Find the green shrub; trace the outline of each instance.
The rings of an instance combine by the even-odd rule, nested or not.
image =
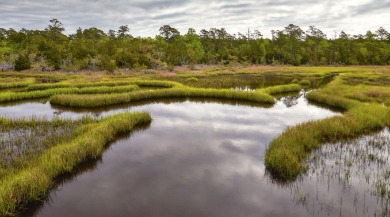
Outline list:
[[[168,64],[167,69],[171,72],[175,71],[174,70],[174,65],[170,64]]]
[[[19,56],[15,61],[15,70],[19,71],[29,69],[31,68],[31,63],[29,57],[26,55],[19,55]]]
[[[107,71],[112,73],[113,72],[114,72],[116,68],[116,64],[115,60],[107,59],[109,58],[104,58],[102,61],[101,65],[101,69],[103,70],[107,70]]]

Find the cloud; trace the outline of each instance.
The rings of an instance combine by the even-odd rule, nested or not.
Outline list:
[[[374,0],[370,2],[362,5],[357,6],[352,8],[354,15],[356,15],[356,16],[368,14],[368,15],[375,12],[376,14],[377,12],[384,13],[389,13],[390,11],[390,1],[382,1]]]
[[[157,34],[160,26],[167,24],[173,26],[183,33],[189,28],[195,28],[198,32],[202,29],[217,28],[225,28],[230,33],[245,32],[248,28],[260,30],[265,36],[270,37],[270,30],[282,29],[290,23],[300,26],[305,31],[310,25],[314,25],[330,35],[335,31],[339,32],[343,30],[351,34],[363,34],[368,30],[375,30],[382,26],[386,29],[390,30],[390,0],[341,0],[336,2],[329,0],[320,1],[310,0],[298,0],[294,1],[284,0],[247,0],[238,2],[231,0],[160,0],[156,1],[148,0],[133,0],[129,1],[123,0],[114,1],[102,0],[85,0],[81,1],[75,0],[64,1],[54,0],[1,0],[0,5],[0,28],[29,29],[43,29],[47,26],[50,19],[56,18],[63,23],[67,34],[73,33],[79,27],[83,28],[96,27],[105,31],[112,29],[116,30],[120,25],[129,25],[132,35],[139,36],[153,36]]]

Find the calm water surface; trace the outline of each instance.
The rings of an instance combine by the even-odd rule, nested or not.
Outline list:
[[[109,108],[91,111],[85,110],[68,110],[58,107],[52,107],[46,102],[25,103],[0,107],[0,114],[11,117],[27,117],[33,115],[41,117],[77,117],[87,114],[99,116],[126,110],[135,111],[141,110],[150,112],[153,118],[151,125],[126,137],[120,138],[105,151],[100,159],[86,163],[79,167],[76,173],[62,179],[45,201],[35,203],[20,216],[153,216],[163,217],[186,216],[219,216],[224,217],[255,216],[370,216],[378,210],[377,197],[368,194],[364,199],[355,200],[353,195],[345,190],[345,184],[338,182],[321,182],[325,177],[319,173],[311,173],[302,177],[294,183],[283,185],[273,182],[265,172],[264,161],[264,152],[270,141],[278,135],[287,127],[309,120],[325,118],[337,114],[332,111],[309,104],[301,94],[280,98],[272,108],[266,108],[249,105],[236,105],[232,102],[170,101]],[[369,208],[364,212],[357,212],[363,203]],[[360,193],[359,184],[352,186]]]

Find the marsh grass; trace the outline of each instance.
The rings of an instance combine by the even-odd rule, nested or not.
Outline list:
[[[361,85],[362,86],[356,86],[350,89],[349,92],[345,93],[346,97],[364,102],[374,102],[381,103],[387,106],[390,106],[389,102],[390,96],[390,88],[386,87]]]
[[[112,93],[117,93],[130,92],[140,90],[139,86],[135,85],[128,85],[126,86],[106,86],[90,87],[86,87],[80,88],[76,91],[74,92],[77,94],[93,94]]]
[[[299,84],[305,86],[310,86],[311,85],[311,81],[306,79],[302,79],[304,80],[299,81]]]
[[[78,136],[71,140],[56,145],[44,151],[34,158],[30,160],[28,165],[16,173],[8,174],[0,180],[0,216],[11,215],[24,204],[32,200],[36,200],[42,197],[50,188],[55,177],[66,172],[70,172],[77,164],[89,158],[95,158],[101,155],[104,148],[108,143],[114,140],[116,135],[129,132],[136,126],[148,123],[152,120],[148,113],[140,112],[130,113],[126,112],[104,118],[95,123],[91,123],[80,126],[75,130]]]
[[[390,109],[382,104],[378,104],[373,102],[366,103],[346,97],[352,91],[358,91],[358,89],[345,84],[345,78],[349,75],[345,75],[336,79],[330,83],[323,89],[311,92],[306,95],[309,100],[321,103],[341,109],[345,111],[343,116],[338,116],[316,121],[311,121],[289,128],[271,142],[265,154],[265,165],[270,174],[277,179],[284,180],[294,180],[302,172],[306,170],[305,162],[308,155],[311,151],[319,148],[321,144],[353,138],[363,134],[378,130],[390,125]]]
[[[68,141],[75,136],[73,133],[74,129],[81,125],[94,122],[91,118],[85,117],[78,120],[64,119],[60,119],[56,118],[52,120],[37,118],[12,119],[0,117],[0,179],[8,173],[12,173],[19,170],[27,165],[29,160],[56,144]]]
[[[68,81],[56,83],[54,83],[36,84],[28,86],[27,90],[31,91],[38,90],[43,90],[59,88],[77,88],[96,87],[107,86],[105,87],[127,86],[132,85],[145,86],[158,87],[169,88],[177,86],[181,86],[181,84],[174,82],[167,81],[151,80],[137,80],[115,81],[107,81],[91,82],[83,80],[80,81],[76,80],[72,82]]]
[[[75,87],[75,86],[67,82],[62,83],[60,82],[56,83],[48,83],[36,84],[30,85],[27,87],[27,91],[31,91],[42,90],[58,88],[68,88]]]
[[[229,88],[242,87],[246,86],[255,88],[263,87],[265,84],[264,80],[261,74],[238,74],[234,75],[224,74],[210,75],[206,74],[192,75],[183,74],[185,75],[180,75],[176,77],[168,78],[167,79],[184,84],[191,87],[202,88]],[[287,82],[279,80],[281,82],[278,84],[283,84]]]
[[[35,81],[35,79],[24,79],[6,78],[2,78],[4,79],[0,79],[0,89],[6,89],[15,88],[26,87],[34,83]]]
[[[226,89],[212,89],[190,88],[175,88],[171,89],[165,89],[150,91],[139,91],[130,93],[118,94],[100,94],[80,96],[78,95],[55,95],[50,99],[50,103],[57,105],[76,107],[95,107],[119,104],[134,102],[142,100],[158,99],[163,98],[184,98],[188,97],[203,98],[230,99],[231,100],[244,100],[253,102],[274,104],[275,100],[271,96],[263,92],[256,92],[238,91]]]
[[[8,92],[0,93],[0,103],[6,102],[10,102],[20,100],[47,98],[53,95],[58,94],[91,94],[114,93],[119,93],[135,91],[141,89],[136,85],[129,85],[127,86],[116,86],[112,87],[104,86],[91,87],[79,88],[58,88],[42,90],[31,91],[21,92]]]
[[[260,91],[263,91],[267,93],[272,95],[276,94],[292,92],[298,92],[303,88],[298,84],[289,84],[285,85],[281,85],[269,87],[264,89],[260,89]]]
[[[349,139],[371,131],[380,129],[390,124],[389,104],[390,100],[388,83],[390,76],[373,68],[331,67],[276,67],[261,71],[255,67],[252,69],[219,67],[200,73],[187,73],[154,74],[100,75],[82,75],[7,73],[0,74],[15,83],[34,78],[36,83],[29,83],[27,87],[28,91],[0,93],[0,102],[8,102],[51,97],[50,102],[54,105],[76,107],[97,107],[127,103],[139,102],[146,100],[197,98],[210,99],[243,100],[256,103],[267,103],[272,105],[275,101],[271,95],[285,92],[298,91],[302,88],[299,84],[290,84],[305,80],[310,81],[312,86],[327,85],[307,94],[307,99],[343,110],[343,115],[316,121],[306,122],[287,129],[278,137],[272,141],[265,154],[265,166],[273,177],[289,180],[293,180],[307,168],[306,161],[310,151],[317,149],[324,143]],[[36,133],[37,144],[31,146],[33,151],[29,151],[25,141],[35,134],[23,127],[15,131],[4,128],[4,143],[8,148],[4,148],[4,152],[14,153],[15,159],[26,157],[21,162],[4,160],[5,169],[1,172],[4,177],[0,181],[0,215],[10,215],[24,202],[39,198],[49,189],[54,178],[60,174],[71,171],[76,164],[88,158],[99,156],[107,143],[113,140],[115,135],[122,132],[126,133],[138,124],[150,122],[150,116],[145,113],[125,113],[85,123],[71,131],[72,123],[56,126],[46,125],[54,131],[45,136]],[[230,88],[243,87],[268,87],[251,92],[231,90]],[[54,136],[60,132],[70,132],[72,136],[64,138]],[[156,87],[165,89],[147,90],[139,90],[138,87]],[[22,139],[16,143],[16,152],[9,141]],[[6,173],[13,165],[17,168],[11,173]],[[45,127],[41,127],[42,131],[47,131]],[[26,119],[25,122],[35,122]],[[4,126],[11,126],[5,122]]]
[[[364,216],[388,216],[390,205],[390,157],[390,128],[386,127],[385,129],[378,132],[376,131],[363,136],[359,136],[353,140],[339,141],[335,143],[328,143],[322,144],[320,148],[312,152],[307,159],[308,170],[304,177],[302,177],[302,181],[291,183],[291,190],[298,193],[307,192],[307,183],[312,183],[316,190],[309,193],[313,206],[307,207],[316,211],[323,208],[323,204],[327,204],[338,213],[336,207],[345,208],[344,203],[340,204],[329,203],[329,197],[349,199],[351,203],[347,202],[346,206],[353,205],[357,214],[364,213]],[[336,189],[341,189],[335,196],[328,193]]]
[[[34,79],[36,84],[37,83],[50,83],[62,81],[72,79],[80,78],[80,75],[73,74],[67,74],[67,75],[60,73],[49,73],[51,72],[43,73],[38,73],[18,72],[0,72],[0,78],[11,79],[21,79],[19,78],[26,79]]]
[[[287,129],[278,137],[271,142],[265,156],[265,163],[267,168],[274,177],[282,179],[295,179],[300,173],[306,169],[305,162],[308,155],[312,150],[319,148],[321,144],[329,142],[334,142],[351,138],[376,130],[380,129],[390,124],[390,110],[380,105],[366,105],[362,104],[348,111],[342,116],[338,116],[317,121],[307,122]]]

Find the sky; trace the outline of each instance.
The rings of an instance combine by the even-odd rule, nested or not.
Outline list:
[[[258,30],[266,37],[271,37],[270,30],[282,30],[290,24],[299,25],[305,32],[311,24],[322,30],[329,37],[333,37],[342,31],[352,35],[357,34],[365,34],[367,30],[376,31],[380,26],[390,32],[390,0],[324,0],[320,1],[314,0],[233,0],[0,0],[0,28],[29,29],[43,29],[49,25],[49,19],[56,18],[61,22],[66,30],[64,34],[72,34],[79,26],[83,29],[93,27],[101,29],[106,32],[110,29],[116,30],[122,25],[128,25],[132,36],[153,37],[159,33],[159,28],[164,25],[169,25],[179,30],[181,34],[185,34],[189,28],[194,28],[199,33],[200,29],[225,28],[229,33],[234,34],[238,32],[244,33],[250,30]]]

